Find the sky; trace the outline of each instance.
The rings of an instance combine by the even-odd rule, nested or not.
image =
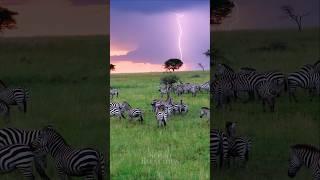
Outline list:
[[[212,26],[212,30],[228,30],[251,29],[265,29],[288,28],[296,28],[296,24],[287,18],[280,9],[281,6],[286,5],[290,5],[294,8],[297,13],[302,14],[309,13],[309,16],[304,17],[303,22],[304,27],[319,27],[320,19],[320,0],[234,0],[235,6],[232,13],[229,18],[224,21],[222,25],[216,26]]]
[[[110,5],[110,28],[111,50],[110,48],[111,63],[116,65],[116,73],[151,72],[164,72],[163,63],[170,58],[180,58],[185,63],[180,70],[200,70],[198,63],[202,63],[207,70],[209,67],[209,59],[203,53],[210,47],[209,0],[184,0],[182,4],[180,0],[111,0]],[[179,47],[179,38],[180,42],[181,54]]]
[[[35,36],[49,36],[72,35],[104,35],[109,34],[109,8],[107,4],[107,0],[0,0],[2,6],[11,10],[20,13],[15,18],[17,22],[17,28],[12,30],[5,31],[2,35],[6,37]]]

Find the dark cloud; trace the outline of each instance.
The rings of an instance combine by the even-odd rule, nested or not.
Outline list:
[[[129,11],[142,13],[149,14],[164,12],[177,10],[178,9],[186,9],[194,7],[201,6],[206,5],[204,6],[209,6],[209,0],[110,0],[111,8],[114,9],[118,9],[124,11]]]

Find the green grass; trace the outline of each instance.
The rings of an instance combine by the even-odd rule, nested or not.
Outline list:
[[[232,104],[233,110],[217,111],[212,115],[213,126],[216,128],[223,128],[226,121],[238,121],[238,127],[237,134],[252,137],[253,145],[249,161],[246,168],[239,168],[221,169],[215,170],[212,174],[213,179],[234,180],[232,179],[243,180],[251,179],[258,180],[280,180],[290,179],[287,175],[289,152],[289,146],[294,144],[303,143],[320,146],[320,103],[315,99],[311,102],[307,99],[308,95],[304,91],[300,91],[297,95],[299,103],[290,103],[287,93],[276,100],[276,104],[275,113],[263,112],[261,102],[252,102],[245,104],[238,102]],[[283,72],[293,72],[300,66],[317,61],[319,57],[319,29],[309,29],[300,33],[294,30],[254,31],[214,32],[211,37],[215,37],[213,42],[215,46],[222,51],[228,60],[226,63],[235,69],[245,66],[250,66],[255,68],[260,71],[273,70],[279,70]],[[262,47],[268,47],[274,43],[280,42],[286,44],[287,49],[266,51],[261,50]],[[295,179],[300,180],[311,179],[311,172],[303,167],[298,173]]]
[[[115,74],[111,75],[111,86],[119,88],[120,93],[119,97],[113,100],[117,102],[125,101],[129,102],[132,107],[141,108],[144,112],[145,123],[141,125],[137,122],[130,122],[126,119],[120,121],[116,118],[111,118],[111,138],[111,178],[116,179],[209,179],[209,125],[207,121],[199,118],[199,111],[202,106],[209,106],[209,93],[202,93],[192,98],[190,93],[182,96],[183,101],[189,105],[190,111],[185,115],[178,115],[170,118],[166,128],[158,128],[156,120],[150,104],[153,99],[160,98],[159,87],[160,78],[165,73],[142,73],[138,74]],[[183,82],[198,83],[203,83],[209,80],[209,72],[174,72],[181,78]],[[173,98],[175,102],[179,102],[181,98],[174,95]],[[199,77],[191,78],[198,73]]]
[[[108,137],[105,107],[106,103],[105,97],[107,76],[106,67],[107,61],[103,61],[108,51],[108,37],[100,36],[93,36],[89,37],[57,37],[25,38],[0,38],[0,78],[10,86],[23,86],[30,89],[31,100],[28,107],[28,111],[25,115],[16,108],[12,108],[10,123],[6,124],[0,116],[0,127],[13,127],[29,129],[37,129],[49,124],[54,126],[63,136],[69,144],[75,147],[93,147],[106,154]],[[0,176],[2,180],[22,179],[22,176],[17,172],[1,175]],[[50,166],[47,170],[48,175],[54,179],[58,178],[52,160],[48,161]]]

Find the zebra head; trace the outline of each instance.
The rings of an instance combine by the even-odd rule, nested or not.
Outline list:
[[[292,178],[296,176],[296,174],[299,170],[302,167],[303,163],[298,154],[298,153],[294,147],[292,146],[290,150],[289,166],[288,169],[288,176]]]
[[[31,142],[31,146],[35,151],[36,154],[42,155],[46,154],[50,152],[50,142],[54,141],[54,137],[55,139],[58,134],[60,136],[53,128],[52,126],[47,126],[43,128],[38,136],[35,140]]]
[[[218,64],[216,68],[216,72],[215,75],[218,76],[233,74],[234,72],[234,70],[232,68],[225,64]]]

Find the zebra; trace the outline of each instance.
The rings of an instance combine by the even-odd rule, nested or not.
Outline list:
[[[200,118],[207,117],[209,120],[210,118],[210,109],[207,107],[201,107],[200,110]]]
[[[270,108],[270,111],[273,112],[274,112],[275,104],[275,99],[278,94],[279,94],[279,91],[281,91],[281,87],[278,87],[281,85],[275,84],[277,83],[273,81],[269,81],[265,80],[263,83],[258,86],[257,91],[262,100],[263,110],[265,113],[265,104],[267,103]]]
[[[229,105],[229,109],[231,109],[231,98],[234,97],[233,84],[225,80],[217,80],[212,82],[212,88],[211,88],[213,92],[215,103],[216,101],[216,108],[218,109],[224,106],[225,105]]]
[[[292,178],[295,177],[300,168],[304,165],[308,168],[310,168],[311,169],[314,180],[320,180],[320,150],[314,146],[310,145],[302,144],[297,144],[290,147],[290,154],[288,172],[288,176]]]
[[[228,158],[239,158],[239,159],[242,163],[242,164],[244,167],[249,159],[249,153],[251,150],[252,143],[250,138],[244,137],[235,137],[233,138],[228,140],[229,145],[228,154]]]
[[[9,145],[0,147],[0,172],[3,173],[7,173],[12,171],[16,169],[18,169],[25,179],[35,180],[35,177],[33,174],[33,164],[37,158],[37,154],[35,154],[34,149],[28,145],[20,144],[11,144],[13,145]],[[37,171],[43,171],[40,166],[35,165]]]
[[[216,129],[210,129],[210,162],[212,163],[213,167],[216,167],[217,165],[217,161],[219,155],[220,157],[220,161],[219,165],[221,168],[225,164],[229,165],[229,154],[228,156],[229,150],[229,139],[234,137],[235,134],[236,124],[235,122],[226,122],[226,124],[225,128],[226,132]]]
[[[125,116],[123,115],[124,111],[122,108],[122,104],[120,103],[118,103],[110,102],[110,107],[109,112],[110,110],[110,116],[117,117],[119,118],[120,121],[122,117],[123,118],[125,119]]]
[[[0,101],[0,115],[4,117],[4,118],[7,122],[9,121],[10,113],[10,106],[5,102],[1,100]]]
[[[1,129],[0,130],[0,148],[12,145],[19,144],[28,145],[37,138],[40,134],[41,130],[27,130],[15,128],[3,128]],[[46,174],[43,168],[46,168],[46,156],[41,155],[39,155],[35,157],[35,166],[38,173],[43,179],[49,179],[49,178]]]
[[[168,115],[166,110],[165,109],[164,105],[162,105],[158,108],[160,109],[156,112],[156,118],[158,122],[158,127],[166,126],[168,119]]]
[[[128,116],[130,119],[131,121],[134,118],[139,118],[139,120],[142,124],[143,120],[143,113],[141,109],[137,108],[133,108],[128,104],[130,103],[124,102],[123,101],[121,109],[125,110],[126,112],[127,110]]]
[[[319,95],[320,87],[320,73],[315,71],[314,70],[313,65],[305,65],[299,69],[299,71],[291,73],[288,76],[288,87],[290,102],[292,99],[292,97],[296,103],[297,101],[297,97],[296,99],[295,92],[296,88],[300,87],[301,88],[308,89],[309,91],[310,98],[312,97],[312,93],[314,89],[317,89]]]
[[[178,96],[182,95],[184,92],[184,90],[183,85],[177,85],[175,89],[175,92],[177,95]]]
[[[200,86],[198,85],[191,85],[190,88],[190,92],[193,94],[191,95],[195,97],[197,93],[200,89]]]
[[[113,88],[111,89],[110,87],[110,96],[112,100],[114,96],[118,97],[119,93],[118,89]]]
[[[1,91],[0,92],[0,99],[9,105],[17,105],[20,111],[23,111],[25,114],[27,111],[27,102],[30,98],[29,94],[29,90],[25,88],[20,88],[20,87],[18,88],[7,88]]]
[[[210,81],[206,82],[200,85],[200,90],[207,92],[211,91],[210,90],[210,82],[208,82]]]
[[[55,165],[57,169],[60,179],[65,179],[71,176],[84,176],[88,179],[103,179],[105,175],[105,159],[102,153],[94,149],[90,148],[85,148],[81,149],[75,148],[70,146],[62,136],[53,127],[49,126],[42,129],[41,134],[31,143],[31,146],[36,149],[37,152],[40,153],[50,154],[55,161]]]

